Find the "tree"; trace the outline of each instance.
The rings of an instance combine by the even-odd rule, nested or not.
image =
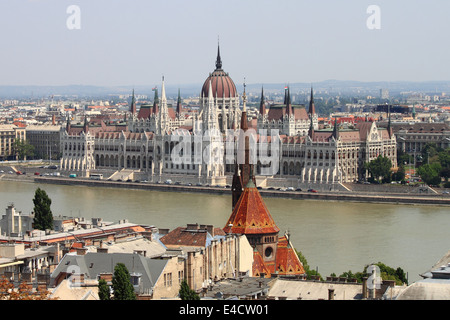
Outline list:
[[[392,180],[397,181],[403,181],[405,179],[406,173],[405,169],[403,165],[400,165],[398,168],[397,172],[395,172],[392,176]]]
[[[442,168],[440,174],[441,177],[445,179],[447,182],[450,177],[450,148],[447,148],[447,149],[441,152],[439,152],[438,157],[440,163]]]
[[[136,296],[134,290],[134,288],[131,282],[131,278],[128,270],[123,263],[119,263],[115,265],[112,281],[112,285],[114,300],[136,300]]]
[[[306,274],[306,276],[308,280],[312,279],[312,277],[319,276],[319,278],[323,280],[322,276],[318,272],[317,270],[312,270],[308,264],[306,257],[299,251],[296,250],[297,255],[299,259],[302,264]]]
[[[384,280],[395,280],[397,285],[408,284],[408,281],[405,272],[400,268],[395,269],[384,264],[384,263],[379,262],[375,264],[380,270],[381,274],[381,278]],[[368,267],[367,265],[364,270],[365,273]]]
[[[110,288],[107,284],[106,280],[102,279],[101,278],[98,282],[98,293],[100,300],[111,300],[110,292]]]
[[[366,168],[369,172],[371,174],[372,178],[379,182],[380,177],[385,181],[390,181],[391,175],[391,170],[392,164],[391,160],[387,157],[380,155],[375,159],[366,164]]]
[[[193,290],[190,288],[185,278],[183,280],[180,287],[179,294],[181,300],[200,300],[200,298],[198,294]]]
[[[52,212],[50,207],[51,205],[51,200],[45,191],[39,188],[35,192],[35,196],[33,200],[34,206],[34,228],[40,230],[53,229],[53,217]]]
[[[423,165],[418,168],[417,172],[424,182],[429,185],[439,185],[441,181],[440,172],[441,174],[441,165],[438,163],[433,163],[431,164],[427,164]]]
[[[437,156],[438,154],[439,153],[443,151],[443,149],[439,147],[434,143],[427,143],[422,149],[421,154],[423,163],[431,164]]]
[[[402,268],[395,269],[384,264],[384,263],[379,262],[371,265],[378,266],[380,272],[379,276],[380,276],[382,280],[395,280],[397,285],[409,284],[405,273]],[[367,271],[368,271],[369,265],[364,267],[363,271],[354,273],[350,271],[342,273],[339,277],[344,277],[348,279],[352,279],[353,278],[357,279],[357,282],[362,283],[364,277],[370,276]],[[336,276],[333,272],[330,276]]]
[[[34,146],[30,145],[28,142],[18,138],[17,137],[14,141],[13,146],[14,151],[18,158],[24,160],[28,157],[32,157],[34,154]]]

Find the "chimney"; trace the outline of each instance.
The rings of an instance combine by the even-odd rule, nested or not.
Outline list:
[[[100,273],[99,276],[99,280],[102,279],[106,281],[107,282],[111,282],[112,280],[113,274],[111,273]]]
[[[154,240],[153,239],[152,234],[154,234],[150,231],[144,231],[146,232],[141,232],[142,236],[146,239],[150,241]]]
[[[84,282],[84,274],[80,273],[81,274],[72,274],[70,277],[70,278],[72,282],[72,283],[83,284]]]
[[[76,251],[77,255],[85,255],[87,251],[87,248],[83,247],[81,248],[76,248]]]
[[[159,229],[159,234],[161,235],[165,235],[169,233],[169,229]]]
[[[199,229],[199,225],[197,223],[195,224],[187,224],[187,226],[186,230],[197,230]]]
[[[368,278],[367,277],[363,277],[363,282],[362,291],[363,299],[367,299],[368,297],[368,293],[367,282]]]
[[[328,291],[328,300],[334,300],[334,290],[333,288],[329,288]]]
[[[108,248],[106,247],[101,246],[97,248],[97,253],[108,253]]]
[[[146,257],[146,250],[134,250],[134,252],[132,253],[136,254]]]
[[[214,226],[212,225],[202,225],[200,226],[203,230],[204,228],[213,238],[215,234],[214,233]]]

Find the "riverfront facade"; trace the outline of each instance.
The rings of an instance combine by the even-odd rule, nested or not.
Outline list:
[[[72,125],[69,120],[61,132],[61,169],[87,176],[94,170],[105,170],[111,172],[109,177],[113,179],[133,179],[132,175],[150,181],[161,181],[179,175],[192,182],[219,185],[229,184],[234,171],[239,143],[237,139],[242,115],[246,102],[245,83],[243,95],[239,96],[232,78],[222,69],[222,62],[219,49],[215,69],[206,79],[201,89],[199,113],[189,114],[182,109],[180,95],[175,108],[168,105],[164,79],[161,86],[161,98],[156,87],[153,104],[141,104],[139,110],[136,104],[134,92],[124,126],[91,125],[86,118],[84,125]],[[395,168],[397,162],[396,140],[390,125],[386,128],[378,127],[376,122],[365,120],[350,128],[340,129],[336,122],[332,128],[319,128],[317,115],[314,104],[314,95],[312,87],[308,110],[302,105],[292,105],[289,87],[285,87],[285,103],[267,105],[262,89],[260,106],[256,119],[249,122],[257,124],[248,131],[253,135],[254,161],[258,185],[269,185],[274,181],[283,181],[290,186],[325,186],[367,179],[367,174],[364,164],[380,155],[388,157]],[[269,165],[271,170],[263,170]],[[123,171],[120,175],[114,173]]]

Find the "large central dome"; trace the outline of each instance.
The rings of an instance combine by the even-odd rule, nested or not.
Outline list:
[[[228,73],[224,72],[222,68],[222,63],[220,55],[220,49],[218,46],[218,51],[216,63],[216,69],[209,76],[205,81],[203,85],[201,93],[201,97],[208,97],[209,93],[209,87],[211,82],[212,93],[213,97],[219,99],[233,98],[238,97],[236,87],[233,81],[229,76]]]

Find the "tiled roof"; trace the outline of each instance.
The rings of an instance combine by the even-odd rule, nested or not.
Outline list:
[[[140,108],[137,117],[140,119],[146,119],[150,117],[150,116],[153,112],[153,106],[148,104],[143,104],[139,106],[141,107]]]
[[[276,264],[276,269],[279,275],[296,275],[305,273],[303,266],[298,257],[294,249],[290,244],[286,236],[284,236],[279,238],[277,249]]]
[[[254,185],[245,188],[223,230],[227,233],[229,232],[239,234],[257,234],[278,233],[280,229],[276,225],[259,192],[256,187]],[[229,225],[232,224],[231,231]]]
[[[141,104],[139,110],[137,117],[140,119],[145,119],[150,118],[153,113],[153,105],[147,104]],[[173,108],[168,106],[168,112],[169,118],[174,119],[176,118],[176,112]]]
[[[270,270],[267,267],[259,251],[255,250],[254,249],[253,256],[252,275],[255,277],[260,277],[261,274],[264,273],[266,278],[270,278],[271,274]]]
[[[215,70],[205,81],[203,85],[201,93],[203,97],[208,97],[209,93],[209,87],[211,81],[212,95],[215,98],[231,98],[237,96],[237,92],[236,87],[233,81],[225,71],[221,70]]]
[[[182,247],[207,247],[212,236],[208,233],[206,229],[199,228],[197,229],[189,229],[186,227],[178,227],[166,235],[165,235],[159,239],[165,246],[169,248]],[[225,233],[219,228],[214,228],[214,235],[225,235]]]
[[[267,115],[268,115],[268,119],[269,121],[276,120],[274,121],[282,120],[286,113],[286,105],[272,105],[269,109]],[[306,109],[301,105],[292,105],[292,109],[294,113],[294,116],[296,120],[308,120],[309,118]]]

